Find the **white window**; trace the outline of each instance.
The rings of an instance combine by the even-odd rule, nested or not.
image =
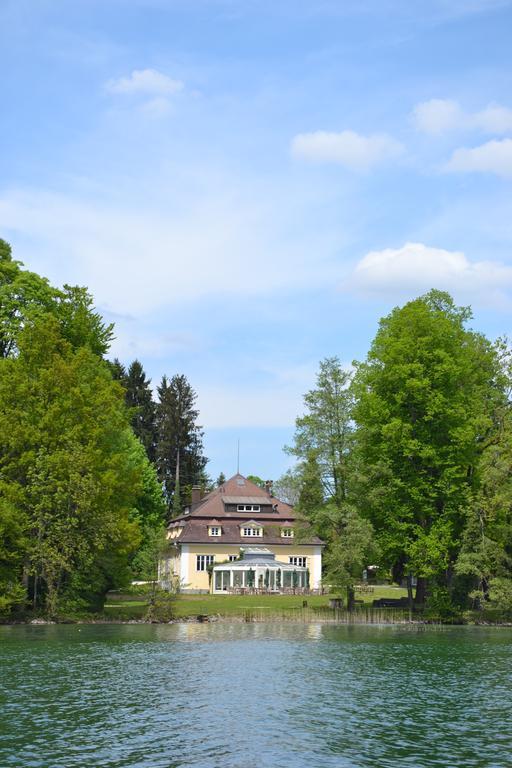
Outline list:
[[[230,563],[238,560],[238,555],[229,555],[228,559]]]
[[[289,559],[289,563],[296,566],[303,567],[307,567],[307,559],[306,557],[298,556],[290,556]]]
[[[262,535],[262,528],[250,527],[244,527],[242,530],[242,535],[246,537],[261,537]]]
[[[214,563],[214,555],[196,555],[196,571],[206,571],[207,567],[208,566]]]
[[[289,538],[293,538],[294,534],[294,532],[292,528],[283,528],[281,532],[282,537]]]
[[[216,526],[211,526],[209,529],[209,535],[212,536],[219,536],[221,535],[221,531],[220,527]]]
[[[259,512],[260,510],[260,505],[256,504],[238,504],[237,507],[237,511],[240,512]]]

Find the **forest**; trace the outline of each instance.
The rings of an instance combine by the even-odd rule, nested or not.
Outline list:
[[[416,607],[450,621],[468,611],[494,611],[505,618],[512,613],[512,432],[510,404],[512,385],[511,354],[505,338],[492,341],[470,328],[471,308],[457,306],[448,294],[433,290],[384,316],[365,360],[346,366],[336,356],[321,361],[315,387],[304,396],[304,413],[297,418],[293,444],[285,449],[294,459],[293,468],[274,482],[274,494],[291,503],[326,543],[324,580],[333,590],[347,591],[349,604],[354,585],[371,565],[379,579],[405,584]],[[0,239],[0,617],[29,613],[56,617],[101,610],[107,591],[128,586],[133,578],[145,578],[164,539],[165,524],[189,503],[192,485],[214,486],[207,474],[195,391],[184,375],[164,376],[154,392],[139,360],[126,366],[108,356],[115,329],[103,321],[85,287],[56,288],[13,258],[9,244]]]

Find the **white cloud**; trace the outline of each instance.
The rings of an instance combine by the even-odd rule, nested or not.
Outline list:
[[[404,150],[403,146],[391,137],[385,134],[377,134],[369,136],[364,136],[348,129],[338,133],[334,132],[319,131],[299,134],[293,138],[291,146],[292,155],[298,158],[319,163],[334,163],[356,171],[366,171],[375,166],[400,156]]]
[[[130,76],[109,80],[106,84],[106,88],[110,93],[119,94],[138,94],[158,96],[168,96],[183,90],[184,84],[182,81],[174,79],[154,69],[149,68],[141,70],[133,70]]]
[[[291,218],[296,210],[288,212],[281,205],[281,215],[276,215],[276,200],[261,201],[232,190],[216,188],[214,197],[205,172],[203,178],[204,194],[180,206],[167,201],[159,209],[125,204],[117,207],[102,201],[52,193],[42,190],[10,191],[0,197],[0,229],[15,237],[24,247],[17,247],[17,255],[28,267],[48,276],[54,283],[75,282],[87,285],[101,308],[108,311],[136,316],[167,306],[218,295],[253,296],[267,295],[273,291],[327,282],[332,278],[334,267],[324,257],[319,266],[315,253],[333,253],[329,236],[321,233],[311,238],[294,225],[292,234]]]
[[[490,173],[507,178],[512,178],[512,139],[491,140],[483,145],[472,148],[460,148],[454,151],[448,163],[444,166],[444,170],[450,172],[481,172]]]
[[[465,116],[457,102],[445,99],[434,99],[419,104],[413,109],[412,118],[416,128],[422,132],[430,134],[438,135],[461,127],[465,120]]]
[[[455,131],[476,130],[492,134],[501,134],[512,131],[512,109],[496,104],[489,104],[485,109],[475,112],[465,112],[457,101],[446,99],[432,99],[416,105],[412,114],[412,120],[418,130],[431,135],[440,135]]]
[[[512,287],[512,267],[500,262],[484,261],[472,262],[462,252],[452,251],[427,246],[421,243],[407,243],[400,248],[369,252],[357,264],[346,286],[366,294],[378,294],[391,296],[416,295],[433,288],[451,291],[459,296],[470,297],[487,302],[495,300],[504,303],[504,291]]]
[[[171,110],[171,104],[168,98],[162,97],[156,97],[156,98],[145,101],[140,107],[141,112],[151,117],[155,117],[156,118],[166,116]]]

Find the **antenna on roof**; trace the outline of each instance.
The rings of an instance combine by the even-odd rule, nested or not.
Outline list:
[[[238,437],[237,446],[237,474],[239,474],[240,460],[240,440]]]

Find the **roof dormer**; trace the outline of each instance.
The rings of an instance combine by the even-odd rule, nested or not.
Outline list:
[[[254,520],[250,520],[239,524],[240,531],[241,537],[263,537],[263,529],[262,524]]]

